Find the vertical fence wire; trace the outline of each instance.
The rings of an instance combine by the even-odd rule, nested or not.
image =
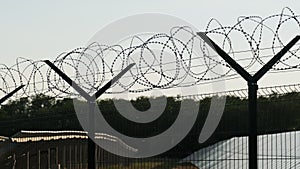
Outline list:
[[[132,159],[118,156],[110,153],[104,150],[100,147],[96,147],[97,169],[116,168],[175,168],[180,165],[204,169],[216,169],[231,168],[248,169],[248,157],[247,118],[247,103],[246,90],[236,90],[225,92],[180,97],[183,99],[192,98],[200,101],[200,109],[205,107],[211,102],[204,102],[201,106],[201,101],[206,98],[216,96],[227,96],[227,100],[224,114],[219,127],[209,141],[209,144],[200,145],[197,149],[179,158],[173,158],[181,153],[184,154],[185,149],[178,151],[173,151],[173,154],[144,159]],[[300,167],[300,118],[299,110],[300,106],[300,84],[279,86],[268,88],[262,88],[258,90],[259,97],[258,102],[258,129],[259,134],[258,139],[258,160],[259,168],[268,169],[278,168],[279,169],[288,168],[295,169]],[[52,168],[71,169],[85,169],[87,166],[87,138],[86,133],[79,131],[21,131],[9,138],[4,138],[0,145],[1,155],[1,168],[12,168],[17,169],[26,167],[32,169]],[[0,122],[1,127],[13,127],[14,125],[4,122]],[[23,120],[17,123],[22,127]],[[194,134],[189,137],[196,137]],[[47,120],[51,120],[50,116]],[[28,125],[24,122],[24,126]]]

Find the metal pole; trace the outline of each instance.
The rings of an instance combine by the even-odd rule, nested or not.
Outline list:
[[[15,168],[16,164],[16,154],[14,154],[13,157],[13,165],[12,169],[15,169],[16,167]]]
[[[62,168],[65,169],[66,169],[67,165],[66,160],[66,147],[64,144],[63,149],[63,159]]]
[[[56,156],[55,163],[58,167],[59,163],[59,150],[58,145],[55,150],[56,151],[56,155],[54,156]]]
[[[82,169],[82,142],[79,146],[79,157],[80,167],[78,168]]]
[[[257,94],[258,86],[256,82],[248,82],[248,101],[249,119],[249,139],[248,143],[249,149],[249,168],[251,169],[255,169],[258,167],[257,154]]]
[[[88,161],[88,168],[90,169],[94,169],[95,167],[95,154],[94,156],[95,150],[94,152],[95,148],[95,144],[94,141],[90,138],[88,138],[88,158],[89,156]]]
[[[95,105],[96,103],[92,101],[89,101],[89,115],[88,113],[89,119],[89,125],[90,131],[88,141],[88,168],[91,169],[95,169],[95,162],[96,164],[95,157],[95,144],[93,140],[95,137],[95,131],[94,124],[95,126],[94,117],[94,111]]]
[[[28,151],[26,156],[27,158],[27,163],[26,161],[27,165],[27,169],[30,169],[30,152]]]
[[[71,149],[72,151],[72,147],[70,144],[69,149],[69,169],[72,169],[72,152]]]
[[[48,169],[51,169],[51,151],[49,147],[48,149],[48,154],[47,158],[48,164]]]
[[[75,144],[74,147],[74,156],[75,160],[74,158],[75,169],[78,169],[78,165],[79,167],[78,162],[78,157],[77,159],[78,155],[77,148],[77,144]]]
[[[40,158],[41,152],[39,148],[38,153],[38,169],[41,169],[41,156]]]

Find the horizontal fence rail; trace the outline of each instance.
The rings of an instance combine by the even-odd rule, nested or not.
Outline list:
[[[226,92],[184,96],[175,98],[179,100],[190,99],[194,99],[200,101],[200,108],[199,112],[200,116],[205,117],[205,110],[211,103],[205,99],[216,96],[227,96],[227,101],[224,114],[220,124],[212,138],[203,145],[192,147],[184,145],[198,138],[194,135],[200,130],[193,128],[191,132],[181,144],[173,150],[163,155],[151,158],[143,159],[134,159],[122,157],[112,154],[97,146],[95,151],[97,168],[174,168],[179,165],[197,168],[248,168],[248,154],[247,145],[248,141],[247,137],[247,116],[244,115],[247,111],[247,90],[234,90]],[[267,87],[259,89],[258,108],[261,112],[258,118],[258,168],[298,168],[300,164],[300,147],[299,143],[300,137],[299,133],[300,129],[300,116],[297,107],[300,106],[300,84],[295,84],[271,87]],[[87,133],[83,131],[61,130],[42,131],[26,130],[22,130],[22,121],[18,121],[20,133],[19,132],[10,137],[2,137],[2,142],[0,143],[1,161],[2,168],[50,168],[83,169],[87,168]],[[120,151],[127,148],[131,151],[138,151],[134,146],[128,145],[118,138],[103,133],[99,133],[94,136],[111,144]],[[56,117],[46,116],[49,121]],[[5,128],[4,123],[0,120],[0,125]],[[59,118],[69,118],[69,116],[62,117]],[[204,125],[198,121],[198,125]],[[197,120],[201,121],[202,117]]]

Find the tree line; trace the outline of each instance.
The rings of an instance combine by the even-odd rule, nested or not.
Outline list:
[[[69,98],[59,99],[49,96],[40,94],[29,97],[25,97],[15,100],[10,101],[6,104],[1,106],[0,111],[0,135],[11,136],[21,130],[83,130],[77,119],[73,104],[73,99]],[[183,100],[195,104],[200,104],[196,121],[193,127],[185,139],[177,146],[171,150],[175,156],[183,156],[187,153],[222,140],[237,136],[244,136],[248,134],[248,99],[231,96],[227,96],[223,116],[215,132],[212,136],[205,144],[199,145],[197,141],[200,133],[209,111],[211,98],[208,97],[198,101],[190,99]],[[300,93],[293,92],[285,94],[273,94],[266,97],[258,97],[258,132],[261,134],[300,130]],[[97,102],[102,114],[112,127],[120,132],[133,137],[149,137],[161,133],[170,127],[177,118],[182,100],[176,97],[166,97],[167,102],[166,107],[160,117],[149,123],[135,123],[123,117],[115,107],[114,102],[121,100],[107,99],[101,100]],[[122,101],[131,103],[137,110],[144,111],[150,108],[149,98],[145,97],[140,97],[131,101],[123,100]],[[155,100],[160,98],[151,98]]]

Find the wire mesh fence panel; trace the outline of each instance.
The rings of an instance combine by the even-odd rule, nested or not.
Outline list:
[[[96,167],[105,169],[108,168],[175,168],[213,168],[217,169],[226,168],[248,168],[248,118],[246,90],[237,90],[225,92],[188,96],[176,98],[179,104],[181,100],[190,99],[200,102],[199,113],[195,124],[186,137],[177,146],[163,154],[154,157],[138,159],[118,156],[107,151],[101,147],[97,146],[95,150],[96,162]],[[300,162],[300,117],[299,112],[300,102],[299,85],[286,85],[259,89],[258,108],[258,168],[299,168]],[[79,169],[83,169],[87,168],[88,153],[87,150],[87,133],[83,131],[67,130],[43,130],[39,131],[31,130],[22,130],[10,137],[2,137],[2,141],[0,145],[1,157],[1,168],[12,168],[17,169],[21,168],[40,169],[44,168]],[[227,96],[226,104],[222,118],[217,128],[211,137],[205,142],[201,144],[198,141],[199,135],[207,117],[211,99],[213,96]],[[95,136],[105,141],[117,150],[120,151],[130,146],[115,137],[99,133]],[[16,129],[10,128],[11,132],[29,125],[22,121],[12,122],[2,121],[0,125],[4,126],[15,126]],[[73,127],[78,123],[71,120],[67,122]],[[69,119],[69,115],[61,116],[60,120],[64,120]],[[47,116],[50,122],[57,117]],[[162,127],[157,124],[152,129]],[[41,123],[39,120],[34,123]],[[171,105],[176,106],[175,102]]]
[[[284,85],[286,86],[281,86],[259,89],[258,108],[258,164],[258,168],[299,168],[300,158],[300,150],[299,152],[300,144],[300,128],[299,121],[300,117],[299,112],[299,85]],[[248,168],[248,136],[247,104],[244,102],[247,101],[247,97],[243,97],[247,94],[247,90],[245,90],[224,92],[231,97],[227,97],[227,101],[222,120],[215,134],[221,133],[227,135],[228,138],[207,147],[201,149],[182,161],[191,161],[201,168]]]

